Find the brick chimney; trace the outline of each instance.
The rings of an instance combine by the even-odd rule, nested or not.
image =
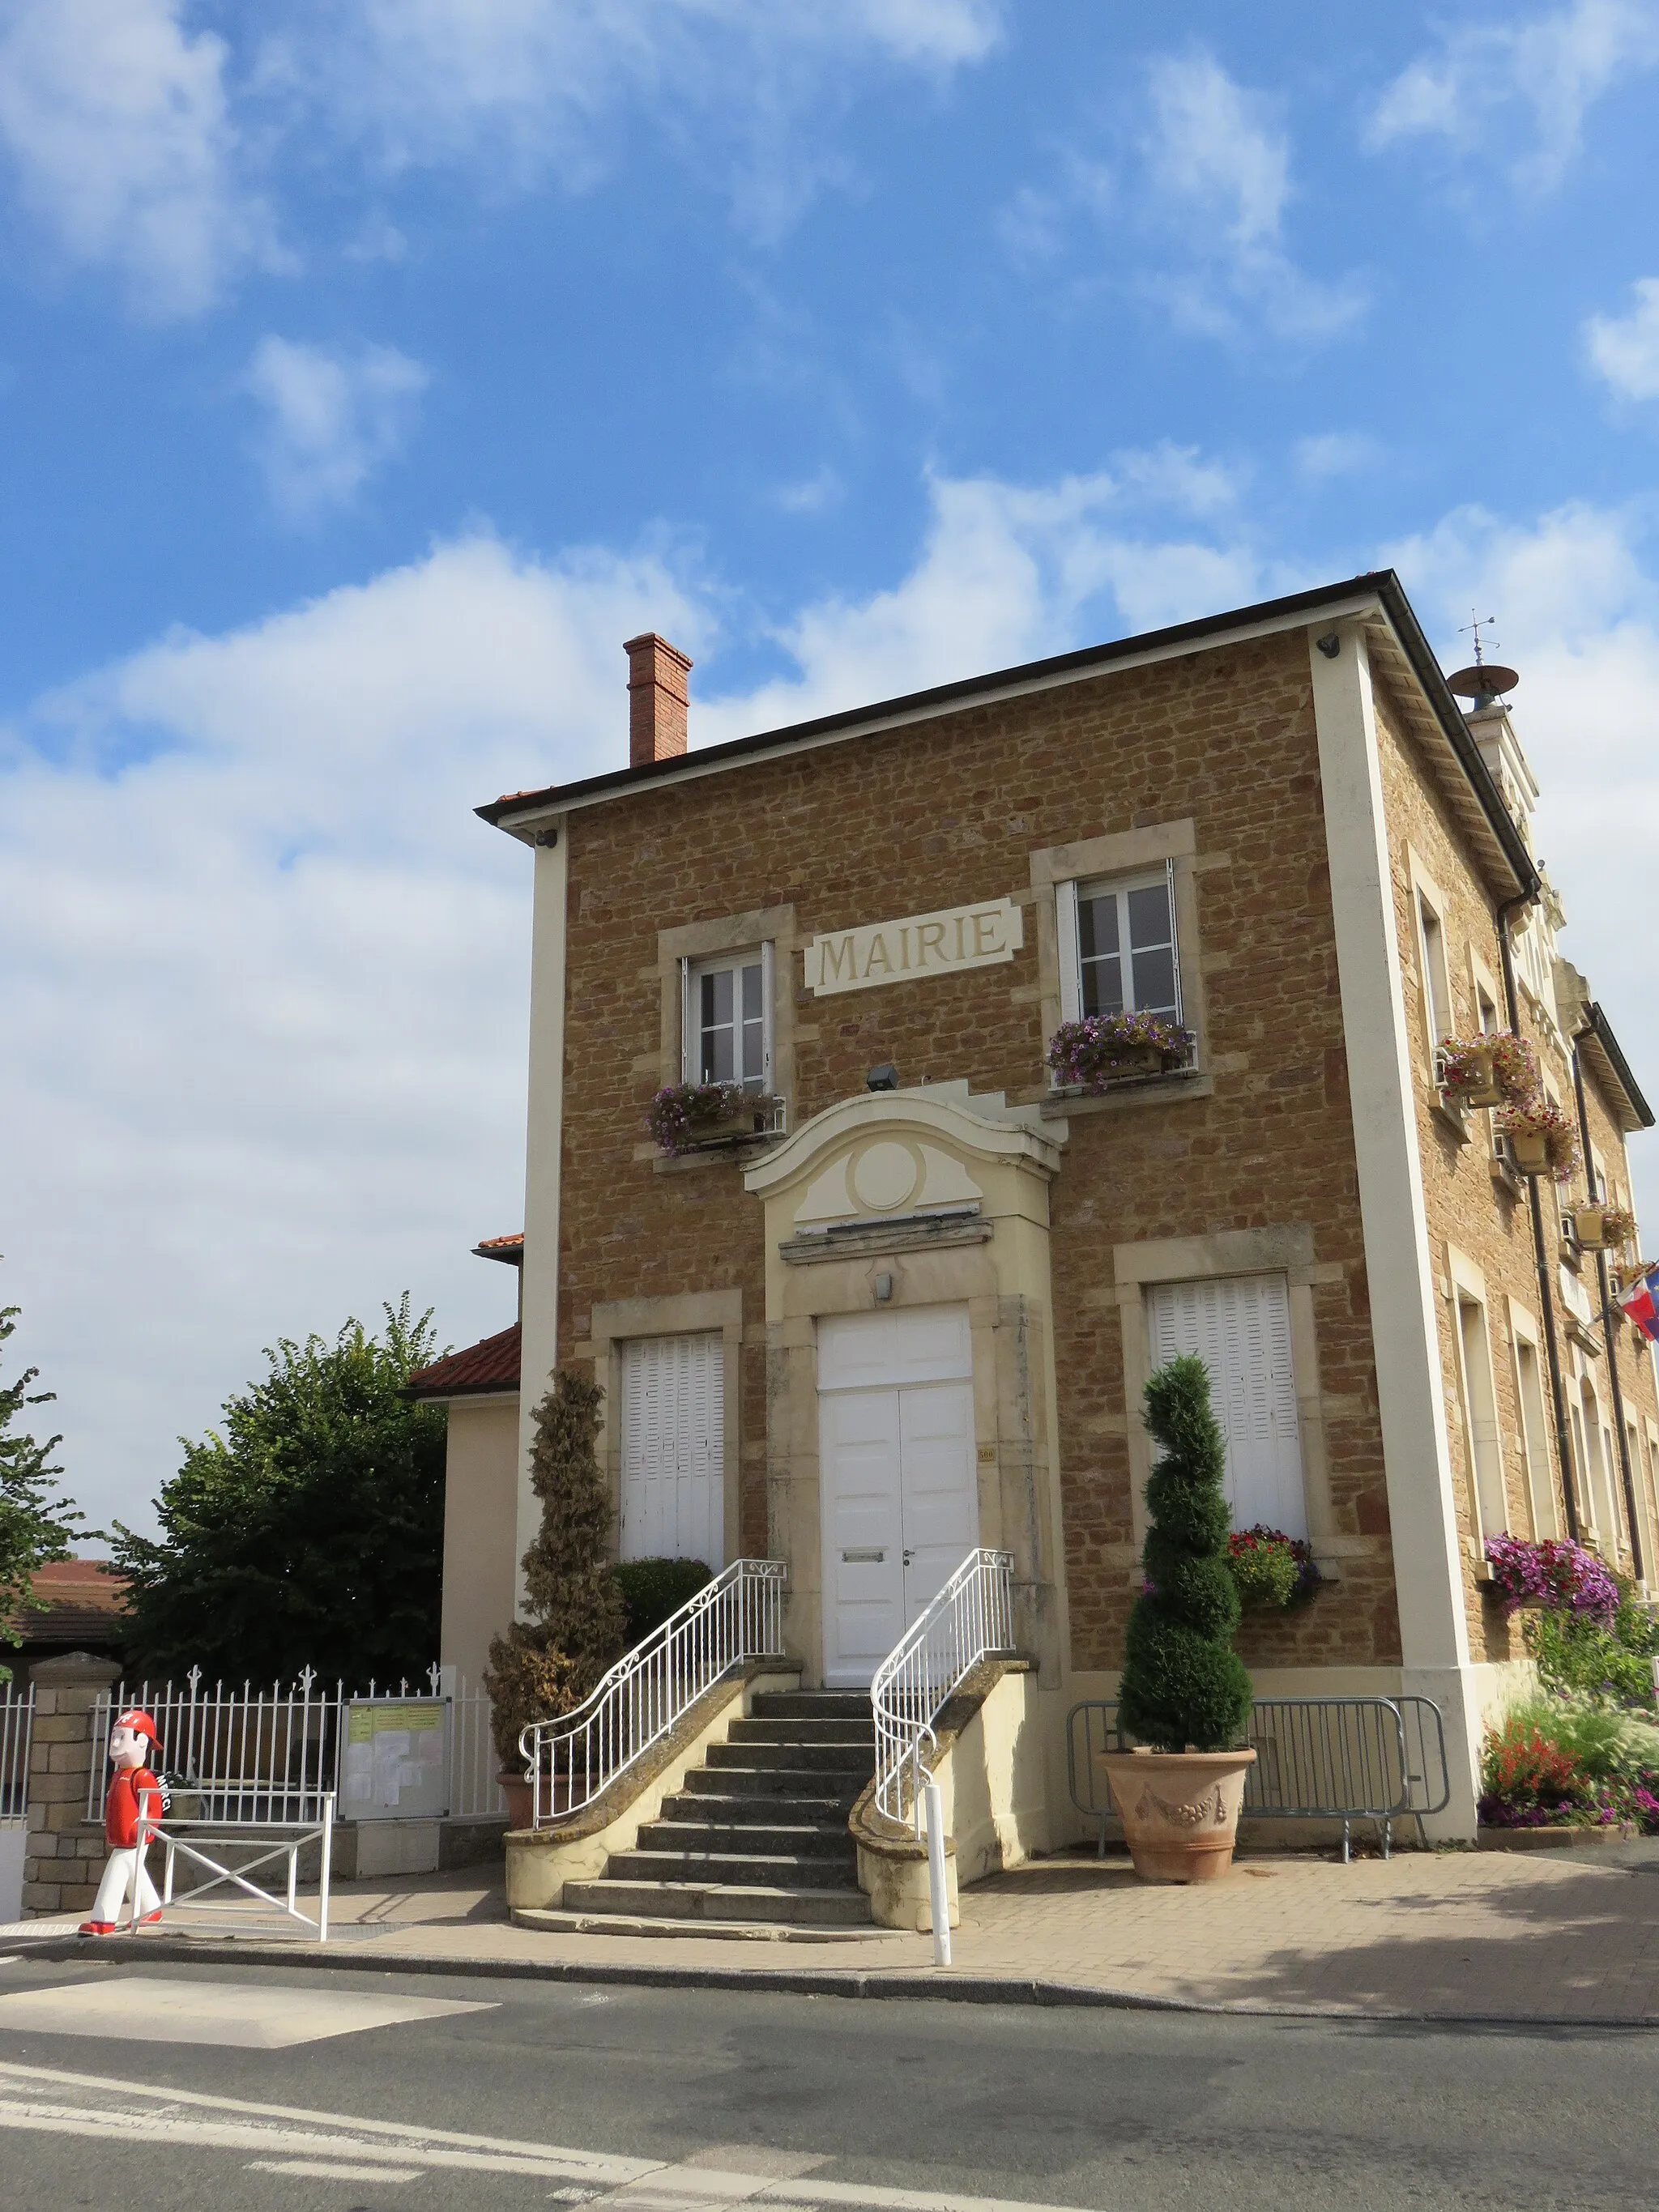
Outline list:
[[[683,755],[687,750],[688,703],[687,677],[693,664],[686,655],[655,633],[646,633],[624,643],[629,659],[630,767],[641,767]]]

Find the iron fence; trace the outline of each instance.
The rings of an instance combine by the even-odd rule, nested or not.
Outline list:
[[[20,1688],[15,1682],[0,1683],[0,1820],[21,1820],[26,1817],[29,1759],[34,1705],[33,1688]]]
[[[933,1723],[971,1668],[994,1654],[1012,1652],[1012,1554],[980,1548],[969,1553],[882,1662],[872,1684],[872,1699],[876,1739],[876,1804],[888,1817],[902,1820],[909,1811],[921,1820],[921,1786],[927,1775],[923,1751],[933,1740]]]
[[[1394,1824],[1412,1818],[1425,1842],[1424,1818],[1444,1809],[1450,1797],[1443,1717],[1432,1699],[1404,1696],[1258,1699],[1253,1705],[1247,1740],[1258,1755],[1247,1777],[1242,1818],[1341,1820],[1343,1861],[1351,1856],[1352,1823],[1362,1818],[1376,1823],[1384,1857],[1390,1854]],[[1067,1717],[1068,1781],[1073,1802],[1085,1815],[1100,1821],[1099,1850],[1104,1850],[1106,1822],[1114,1812],[1110,1790],[1096,1754],[1132,1747],[1116,1725],[1116,1701],[1084,1701],[1073,1706]]]

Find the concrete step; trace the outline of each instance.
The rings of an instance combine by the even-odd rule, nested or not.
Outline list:
[[[509,1915],[514,1925],[555,1933],[726,1941],[729,1942],[819,1945],[827,1943],[881,1942],[903,1939],[908,1931],[887,1929],[875,1924],[809,1926],[766,1921],[745,1922],[673,1919],[614,1911],[585,1912],[553,1908],[519,1907]]]
[[[738,1768],[857,1773],[866,1779],[874,1770],[873,1748],[834,1742],[793,1740],[782,1742],[732,1741],[709,1745],[705,1763],[708,1771]]]
[[[709,1885],[729,1888],[769,1887],[787,1890],[856,1890],[856,1861],[852,1855],[840,1861],[787,1854],[771,1855],[637,1849],[609,1855],[605,1877],[606,1881]]]
[[[852,1861],[855,1850],[844,1817],[819,1826],[781,1821],[743,1823],[684,1819],[657,1819],[641,1826],[635,1847],[641,1850],[712,1852],[724,1854],[780,1856]]]
[[[731,1741],[751,1743],[791,1743],[836,1744],[863,1750],[874,1758],[874,1726],[867,1714],[863,1718],[839,1717],[815,1718],[810,1721],[761,1716],[741,1717],[731,1723]]]
[[[793,1803],[834,1803],[849,1810],[873,1771],[845,1771],[765,1766],[710,1766],[687,1778],[690,1791],[706,1799],[788,1801]]]
[[[685,1788],[664,1800],[661,1816],[666,1820],[720,1825],[769,1826],[781,1822],[845,1833],[848,1816],[858,1794],[855,1790],[842,1793],[786,1796],[770,1788],[750,1793],[727,1786],[743,1778],[728,1773],[720,1776],[717,1787],[704,1787],[709,1778],[700,1772],[687,1777]]]
[[[828,1691],[764,1692],[756,1694],[751,1709],[756,1717],[811,1720],[819,1717],[860,1717],[868,1723],[872,1718],[871,1698],[867,1691]]]
[[[564,1888],[563,1910],[576,1914],[623,1914],[682,1923],[775,1922],[799,1926],[867,1927],[871,1923],[868,1900],[860,1891],[819,1890],[767,1886],[732,1887],[718,1884],[612,1880],[607,1877],[588,1882],[568,1882]]]

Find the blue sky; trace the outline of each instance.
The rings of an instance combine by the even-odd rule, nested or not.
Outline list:
[[[1574,925],[1567,941],[1659,1094],[1659,1030],[1636,913],[1659,823],[1650,732],[1659,666],[1659,241],[1654,235],[1659,3],[1599,0],[1526,9],[1319,7],[1139,10],[1056,0],[0,0],[0,988],[8,1006],[0,1285],[59,1400],[71,1482],[97,1512],[132,1517],[276,1334],[326,1328],[409,1285],[458,1343],[506,1320],[511,1285],[466,1248],[520,1220],[526,872],[468,811],[495,791],[611,763],[623,745],[623,637],[653,625],[694,653],[694,744],[1394,562],[1449,665],[1474,604],[1523,673],[1516,716],[1545,786],[1540,840]]]

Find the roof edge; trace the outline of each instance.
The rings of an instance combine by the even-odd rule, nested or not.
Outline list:
[[[1650,1128],[1655,1126],[1656,1115],[1636,1080],[1626,1056],[1599,1002],[1591,1002],[1585,1011],[1589,1032],[1599,1045],[1613,1079],[1634,1115],[1638,1127]]]
[[[1382,597],[1389,584],[1418,642],[1423,638],[1393,570],[1365,573],[1331,585],[933,687],[705,747],[694,748],[668,761],[619,769],[568,783],[503,796],[473,809],[477,817],[495,827],[504,827],[510,817],[556,811],[562,804],[662,782],[771,748],[785,748],[870,724],[921,718],[988,694],[1085,677],[1113,663],[1226,635],[1228,632],[1291,619],[1359,596]],[[1430,661],[1443,690],[1444,680],[1431,654]]]

